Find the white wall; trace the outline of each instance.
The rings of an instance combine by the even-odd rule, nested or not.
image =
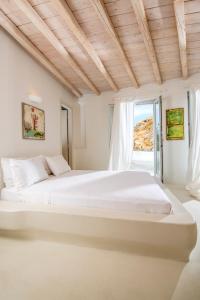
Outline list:
[[[61,149],[60,118],[60,103],[72,106],[75,100],[72,95],[41,66],[9,36],[4,31],[0,29],[0,157],[5,156],[30,156],[40,154],[38,153],[51,155],[60,153]],[[21,105],[22,102],[29,103],[28,98],[28,94],[34,94],[40,96],[43,101],[40,105],[35,105],[45,110],[46,128],[46,141],[34,141],[22,139],[22,128]]]
[[[139,99],[153,99],[161,95],[163,100],[163,118],[164,140],[164,178],[166,183],[184,184],[186,179],[188,152],[189,148],[188,144],[187,91],[193,86],[200,81],[200,74],[190,78],[186,81],[180,79],[168,81],[162,85],[153,84],[144,86],[138,89],[130,88],[121,90],[117,93],[111,92],[107,92],[103,93],[99,96],[91,95],[86,95],[79,99],[81,106],[82,112],[85,116],[85,130],[81,128],[82,134],[85,134],[85,137],[81,137],[80,126],[84,127],[84,122],[78,126],[78,121],[76,124],[76,136],[78,140],[85,140],[85,142],[76,143],[75,155],[76,169],[106,169],[108,164],[109,154],[109,126],[109,103],[113,103],[120,99],[124,100]],[[180,141],[166,141],[166,109],[184,107],[185,109],[185,139]]]
[[[42,67],[33,59],[9,36],[4,31],[0,30],[0,43],[1,47],[0,64],[0,128],[1,132],[0,149],[0,156],[31,156],[40,153],[52,155],[61,152],[60,117],[60,104],[66,104],[72,107],[74,113],[73,117],[75,136],[74,142],[75,146],[73,153],[73,165],[78,169],[106,169],[108,164],[109,154],[110,125],[109,120],[109,104],[114,102],[119,99],[151,99],[162,95],[163,99],[163,117],[164,139],[164,173],[165,181],[171,183],[184,184],[187,168],[188,146],[187,109],[187,90],[196,83],[200,82],[200,75],[193,76],[186,81],[180,80],[175,80],[169,81],[161,86],[155,85],[146,85],[139,89],[129,88],[121,90],[117,93],[111,92],[102,93],[100,96],[90,95],[86,95],[79,99],[81,106],[75,104],[73,96],[69,93]],[[38,106],[45,110],[46,116],[46,141],[31,141],[22,139],[21,116],[21,102],[29,102],[27,97],[31,92],[43,98],[42,104]],[[165,110],[174,107],[185,107],[185,139],[182,141],[166,141],[165,128]]]
[[[82,115],[78,117],[83,119],[81,121],[79,124],[76,122],[75,134],[79,136],[76,140],[76,147],[74,152],[75,158],[75,165],[76,169],[106,169],[107,167],[109,148],[109,107],[107,101],[106,95],[102,94],[100,97],[96,97],[93,95],[85,96],[86,102],[80,106]],[[78,139],[81,139],[80,143],[78,143]],[[81,127],[82,132],[79,131]]]

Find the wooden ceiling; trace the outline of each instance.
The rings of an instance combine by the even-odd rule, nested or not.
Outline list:
[[[117,91],[119,89],[132,86],[136,88],[142,85],[154,82],[161,83],[166,80],[179,77],[186,77],[200,71],[200,0],[113,0],[0,0],[0,25],[12,35],[23,47],[43,65],[77,97],[83,94],[92,92],[96,94],[109,90]]]

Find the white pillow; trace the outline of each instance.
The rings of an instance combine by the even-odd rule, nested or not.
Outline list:
[[[12,171],[14,182],[14,186],[18,189],[20,189],[31,185],[35,183],[39,182],[48,178],[48,175],[44,167],[41,157],[35,157],[35,158],[24,160],[19,160],[11,159],[10,163]]]
[[[11,162],[11,158],[1,158],[1,163],[2,173],[3,181],[6,187],[9,188],[13,187],[14,186],[14,182],[13,175],[10,163]],[[17,161],[18,159],[22,160],[22,158],[15,158]]]
[[[41,155],[37,157],[40,157],[43,163],[45,169],[48,175],[51,175],[52,174],[51,169],[50,169],[45,156]]]
[[[1,161],[1,165],[3,177],[3,181],[6,187],[9,188],[13,186],[14,186],[13,178],[12,173],[10,166],[10,159],[6,158],[2,158]]]
[[[4,187],[5,186],[3,178],[3,172],[1,166],[0,169],[0,189]]]
[[[47,162],[49,167],[54,175],[57,176],[65,173],[71,170],[71,169],[67,162],[63,157],[62,155],[57,155],[59,156],[47,157],[46,158]]]
[[[29,158],[1,158],[1,164],[2,174],[3,182],[7,188],[15,187],[13,186],[15,185],[14,183],[13,172],[11,166],[11,160],[26,160]],[[49,167],[45,157],[42,155],[38,155],[40,156],[34,157],[40,159],[43,164],[46,171],[48,175],[52,174],[52,173]]]

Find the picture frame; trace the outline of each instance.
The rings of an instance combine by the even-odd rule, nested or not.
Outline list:
[[[183,140],[184,138],[184,108],[177,108],[173,109],[170,109],[166,110],[166,139],[169,140]]]
[[[23,139],[32,140],[45,140],[45,114],[44,110],[26,103],[22,103],[22,135]]]

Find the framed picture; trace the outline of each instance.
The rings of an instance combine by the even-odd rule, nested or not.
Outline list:
[[[22,125],[23,137],[24,139],[39,140],[45,140],[45,112],[42,110],[38,108],[25,103],[22,103]]]
[[[166,136],[167,140],[183,140],[184,138],[184,108],[178,108],[174,109],[170,109],[166,111]]]

